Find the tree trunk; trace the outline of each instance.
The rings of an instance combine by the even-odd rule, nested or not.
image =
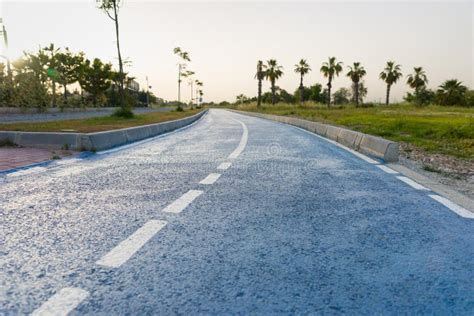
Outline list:
[[[303,100],[304,102],[303,97],[304,90],[303,81],[303,74],[301,74],[300,81],[300,104],[303,104]]]
[[[56,107],[56,82],[53,78],[52,83],[52,107]]]
[[[386,105],[389,105],[389,100],[391,85],[388,84],[387,86],[386,95]]]
[[[262,81],[259,77],[258,82],[258,92],[257,103],[257,107],[260,107],[261,105],[262,89]]]
[[[123,66],[121,54],[120,50],[119,33],[119,24],[117,10],[117,5],[116,0],[113,0],[114,15],[115,19],[116,39],[118,56],[119,64],[119,86],[120,102],[120,106],[124,109],[126,108],[124,96],[124,79]]]
[[[67,85],[65,84],[63,85],[64,89],[64,102],[66,105],[68,101],[67,100]]]
[[[331,99],[331,89],[332,87],[331,80],[332,82],[331,78],[330,78],[327,85],[328,87],[328,95],[327,104],[328,108],[330,107]]]
[[[354,93],[355,97],[355,103],[357,108],[359,105],[359,82],[357,81],[358,82],[354,82],[355,89]]]
[[[179,65],[178,82],[178,108],[181,108],[181,97],[180,90],[181,78],[180,80],[181,76],[181,71],[182,67],[180,63]]]
[[[275,80],[272,80],[271,83],[272,101],[272,105],[276,104],[275,103]]]

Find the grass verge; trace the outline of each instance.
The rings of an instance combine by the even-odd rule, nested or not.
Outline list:
[[[87,133],[111,130],[158,123],[168,121],[184,118],[196,114],[202,110],[187,110],[183,112],[157,112],[135,115],[131,118],[126,118],[114,116],[99,117],[83,119],[43,122],[20,123],[6,124],[0,124],[0,131],[18,131],[41,132],[76,132]]]
[[[328,109],[324,106],[316,104],[295,105],[287,104],[265,105],[258,109],[255,104],[247,104],[234,107],[239,110],[258,112],[268,114],[283,115],[342,126],[365,133],[380,136],[395,141],[410,143],[430,153],[438,153],[466,159],[474,159],[474,108],[433,106],[419,107],[407,104],[401,104],[385,106],[361,107],[348,106]]]

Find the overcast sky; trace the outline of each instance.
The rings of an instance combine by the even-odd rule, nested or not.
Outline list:
[[[353,1],[332,3],[316,1],[297,2],[287,1],[277,3],[244,1],[233,2],[125,1],[120,13],[122,55],[133,62],[127,70],[144,86],[148,75],[155,94],[168,100],[177,99],[177,61],[171,50],[178,45],[189,52],[192,60],[189,68],[197,73],[196,78],[204,82],[205,101],[235,100],[235,96],[241,93],[250,96],[255,96],[257,85],[254,76],[257,60],[275,58],[284,68],[284,76],[277,84],[292,93],[298,86],[298,75],[294,73],[294,64],[301,58],[306,58],[313,70],[305,79],[307,85],[325,81],[319,71],[321,64],[330,55],[344,62],[344,74],[334,81],[335,88],[350,86],[350,80],[345,76],[347,65],[359,60],[367,71],[366,82],[369,92],[367,100],[379,101],[384,99],[385,85],[377,78],[387,59],[401,63],[404,76],[415,66],[424,66],[428,75],[430,88],[435,88],[446,79],[456,78],[473,88],[474,74],[473,40],[474,28],[473,21],[474,9],[471,2],[388,2],[383,1],[359,2]],[[113,23],[106,15],[96,8],[95,1],[2,1],[1,13],[9,35],[9,55],[13,58],[21,56],[22,51],[33,51],[52,42],[59,46],[85,52],[89,58],[98,57],[117,65]],[[407,89],[405,79],[392,88],[393,101],[401,100]],[[189,99],[189,89],[185,84],[183,95],[185,100]]]

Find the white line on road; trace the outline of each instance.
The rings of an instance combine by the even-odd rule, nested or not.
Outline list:
[[[402,176],[397,176],[397,178],[405,183],[418,190],[424,190],[429,191],[429,189],[421,185],[414,181],[409,178]]]
[[[195,199],[203,193],[203,191],[197,190],[190,190],[165,208],[163,212],[175,213],[179,213],[181,212]]]
[[[385,172],[391,174],[398,174],[398,172],[384,165],[378,165],[376,166]]]
[[[248,130],[246,125],[242,122],[238,120],[234,119],[233,119],[241,124],[243,129],[243,133],[239,144],[237,148],[230,154],[228,158],[230,159],[234,159],[238,157],[245,148],[246,145],[248,140]]]
[[[457,214],[462,217],[474,219],[474,213],[471,212],[467,210],[447,199],[441,196],[432,194],[429,194],[430,197],[435,200],[442,204]]]
[[[17,177],[26,175],[39,173],[44,171],[48,169],[44,167],[31,167],[33,168],[28,168],[26,169],[13,172],[6,175],[8,178],[13,177]]]
[[[120,243],[108,253],[104,256],[99,261],[95,262],[100,265],[112,268],[117,268],[127,261],[131,257],[150,239],[168,223],[165,221],[151,220],[146,223],[134,233],[126,239]]]
[[[231,163],[229,162],[224,162],[220,164],[217,168],[217,169],[222,170],[227,170],[231,165]]]
[[[212,184],[218,180],[221,175],[222,174],[216,173],[212,173],[198,183],[208,185]]]
[[[46,315],[50,316],[54,315],[55,316],[66,315],[74,309],[85,299],[89,296],[89,292],[86,291],[79,288],[74,288],[68,287],[62,289],[51,297],[49,300],[44,303],[37,309],[31,314],[34,316],[41,316]]]

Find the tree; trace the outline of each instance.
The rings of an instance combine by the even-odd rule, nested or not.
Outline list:
[[[329,57],[328,62],[324,62],[320,70],[323,73],[324,77],[328,78],[328,84],[327,82],[328,92],[327,105],[330,106],[331,99],[331,95],[332,81],[334,77],[337,77],[342,70],[342,62],[337,62],[335,57]]]
[[[386,94],[386,105],[390,104],[389,103],[390,94],[391,86],[397,82],[402,76],[401,70],[401,66],[397,64],[396,65],[394,61],[388,61],[383,71],[379,74],[379,78],[384,81],[387,85]]]
[[[119,87],[120,101],[121,111],[116,114],[123,116],[129,117],[133,116],[133,113],[126,103],[125,101],[124,88],[124,83],[125,77],[123,69],[123,64],[120,47],[119,21],[118,16],[121,0],[96,0],[98,5],[99,9],[103,10],[111,20],[115,22],[116,43],[119,65],[119,78],[118,76]]]
[[[67,86],[78,81],[79,79],[81,68],[84,62],[84,53],[73,54],[67,47],[64,52],[61,52],[56,55],[57,62],[58,79],[57,81],[62,85],[64,90],[63,95],[65,105],[68,102],[67,97],[68,97]]]
[[[365,86],[365,85],[364,81],[360,81],[362,82],[359,82],[357,90],[357,96],[358,100],[357,104],[361,104],[363,103],[363,99],[367,96],[368,90]],[[351,87],[353,92],[352,99],[354,103],[356,103],[355,98],[356,98],[354,93],[356,88],[354,82]]]
[[[203,85],[203,82],[202,82],[198,80],[195,81],[196,85],[196,102],[199,106],[200,101],[202,98],[202,91],[201,89]]]
[[[347,74],[348,77],[352,80],[353,86],[353,99],[355,103],[358,107],[360,98],[359,97],[359,82],[366,74],[365,68],[360,65],[360,62],[355,62],[354,61],[353,66],[348,66],[349,70]]]
[[[47,74],[50,79],[51,79],[52,83],[52,107],[56,107],[56,83],[58,80],[58,73],[57,69],[58,61],[56,56],[59,51],[59,48],[55,48],[55,46],[52,42],[48,47],[43,48],[44,51],[49,53],[48,60],[48,65]]]
[[[305,59],[301,59],[298,64],[295,64],[295,68],[294,70],[295,72],[300,74],[300,83],[299,87],[300,91],[300,101],[301,103],[304,101],[302,97],[303,97],[304,93],[304,88],[303,81],[304,75],[305,75],[311,71],[311,69],[309,65],[306,61]]]
[[[414,73],[407,76],[407,84],[417,92],[421,89],[425,88],[428,82],[428,80],[425,72],[422,67],[414,67]]]
[[[350,102],[351,97],[351,93],[349,89],[343,87],[334,92],[333,99],[334,104],[339,105],[346,104]]]
[[[465,105],[465,95],[468,90],[466,86],[464,86],[461,82],[456,79],[445,80],[445,82],[439,86],[437,93],[438,100],[441,105]]]
[[[275,84],[277,79],[279,79],[283,74],[283,70],[282,72],[283,67],[279,65],[275,59],[271,59],[267,61],[267,63],[265,72],[265,76],[268,81],[269,79],[271,84],[272,104],[276,104],[276,86]]]
[[[92,63],[87,59],[81,68],[81,73],[79,79],[80,87],[92,95],[93,105],[97,105],[97,100],[98,102],[100,96],[103,96],[105,92],[111,85],[113,77],[112,65],[108,63],[106,64],[102,63],[100,59],[95,58]]]
[[[182,82],[181,77],[183,76],[183,72],[186,68],[186,61],[190,62],[191,61],[189,55],[189,53],[184,51],[179,47],[175,47],[173,51],[175,55],[176,55],[181,59],[178,63],[178,110],[182,110],[181,105],[181,93],[180,89],[181,83]]]
[[[238,94],[240,95],[236,96],[236,103],[242,104],[248,102],[249,98],[243,94]]]
[[[257,72],[255,76],[255,77],[258,81],[258,90],[257,103],[257,107],[260,107],[262,99],[262,82],[265,78],[265,73],[264,68],[263,61],[259,60],[257,63]]]
[[[190,96],[190,100],[191,110],[193,107],[193,86],[194,80],[193,82],[192,76],[196,73],[193,71],[188,70],[184,72],[183,71],[182,76],[183,78],[187,78],[188,80],[188,85],[190,86],[191,92]]]

